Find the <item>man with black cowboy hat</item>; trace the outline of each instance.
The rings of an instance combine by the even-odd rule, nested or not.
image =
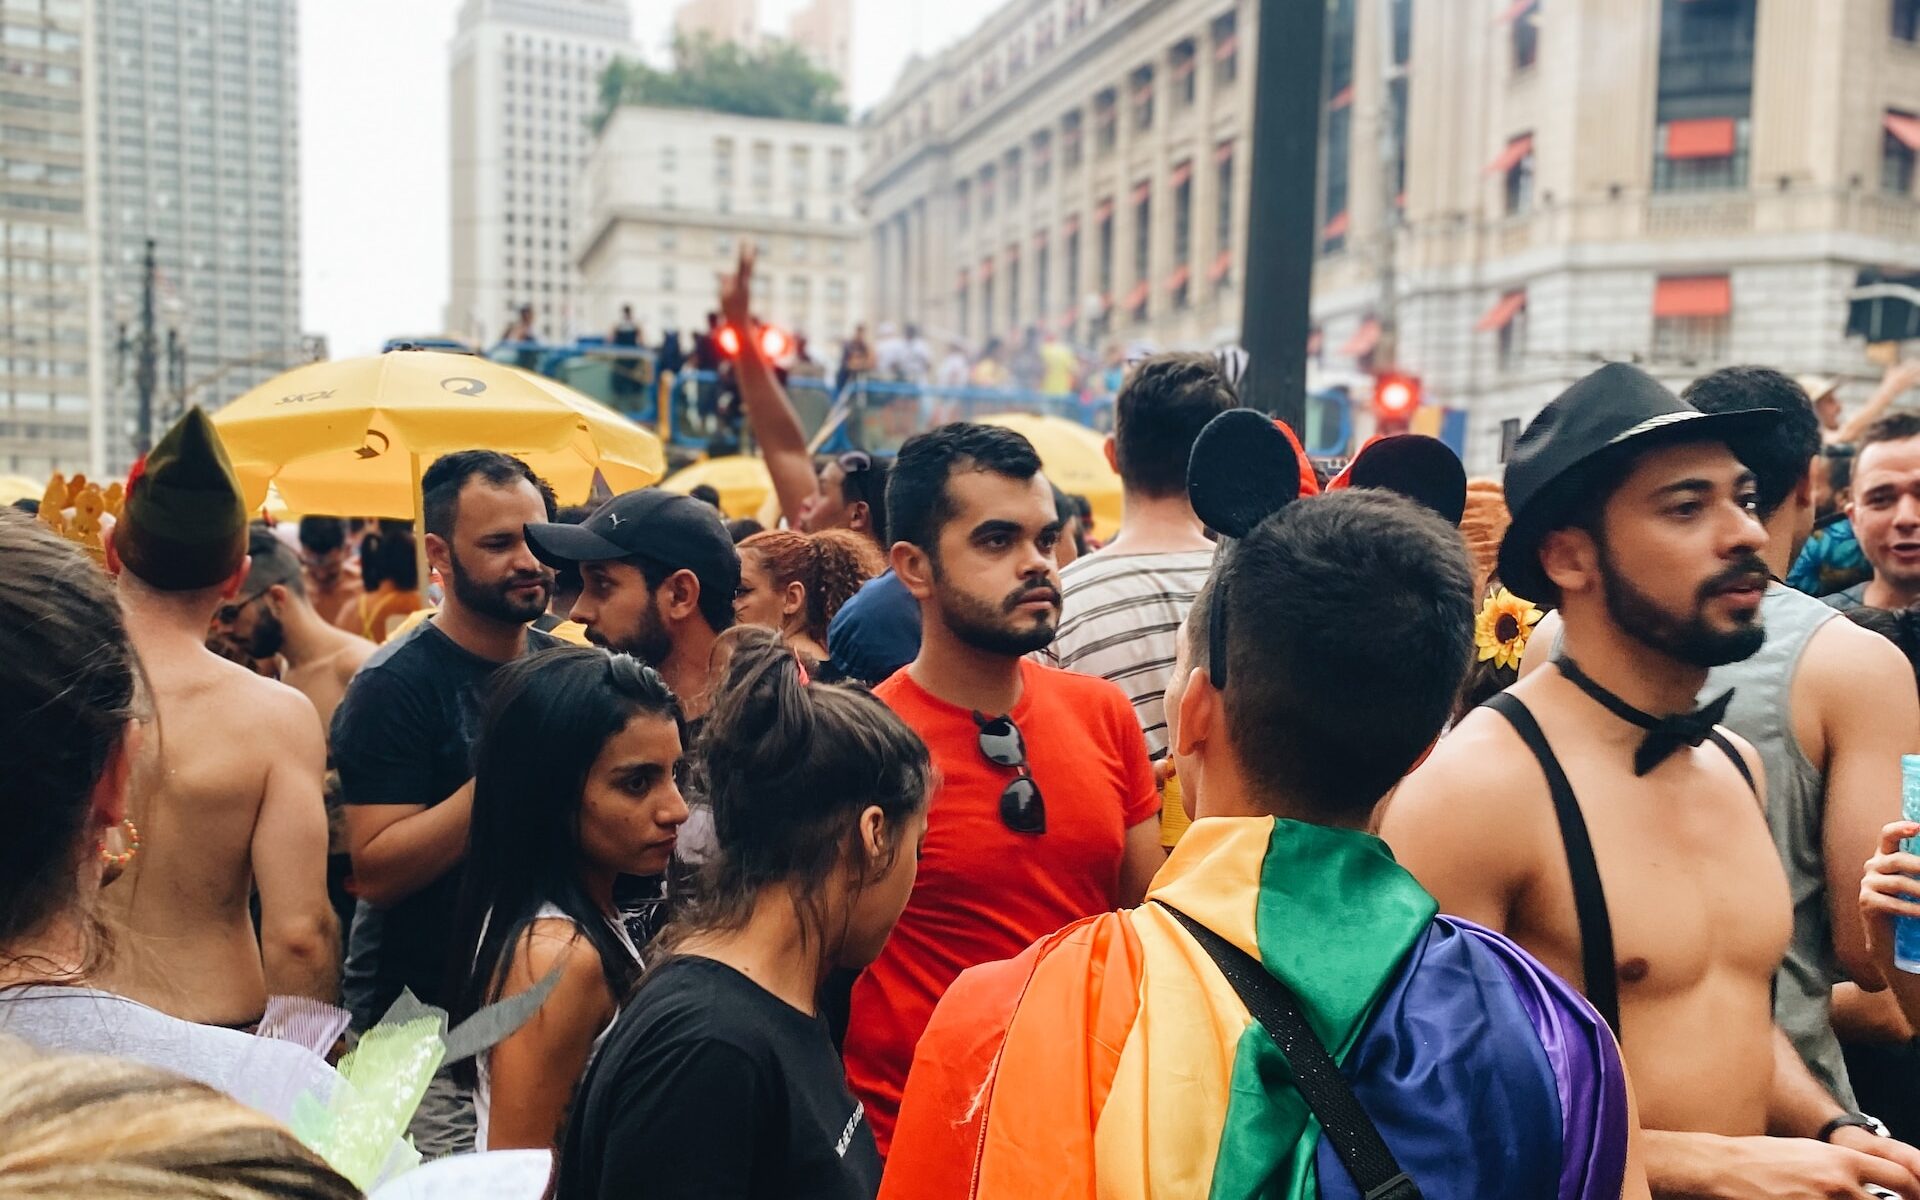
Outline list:
[[[1869,1185],[1920,1198],[1920,1152],[1878,1135],[1828,1097],[1772,1023],[1771,984],[1789,941],[1790,912],[1786,882],[1763,817],[1759,756],[1716,727],[1727,698],[1694,707],[1710,668],[1751,656],[1765,640],[1759,612],[1768,579],[1755,478],[1737,451],[1780,419],[1772,410],[1702,414],[1632,366],[1612,364],[1586,377],[1546,407],[1519,439],[1504,481],[1514,520],[1500,550],[1501,579],[1517,593],[1560,605],[1566,656],[1467,717],[1392,799],[1381,833],[1446,911],[1506,933],[1583,991],[1617,1032],[1635,1086],[1654,1195],[1775,1198],[1865,1195]]]
[[[105,987],[183,1019],[242,1028],[259,1022],[269,994],[295,994],[332,1002],[338,983],[338,932],[326,887],[327,818],[321,794],[325,749],[314,706],[299,692],[227,661],[205,648],[214,611],[234,602],[248,574],[247,505],[211,422],[198,407],[188,410],[135,469],[106,553],[127,623],[153,694],[160,760],[154,787],[134,807],[138,846],[125,875],[104,894],[112,925],[121,932],[118,952],[105,974]],[[248,902],[258,888],[260,923],[257,937]]]

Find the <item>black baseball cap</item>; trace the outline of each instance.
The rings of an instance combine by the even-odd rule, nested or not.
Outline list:
[[[714,590],[730,598],[738,590],[740,574],[739,556],[716,508],[686,495],[650,488],[622,494],[606,502],[581,524],[543,523],[526,525],[525,534],[537,559],[553,567],[639,558],[674,571],[691,570],[704,590]]]
[[[1498,564],[1502,583],[1516,594],[1538,602],[1554,602],[1556,590],[1539,563],[1539,546],[1612,465],[1657,446],[1685,440],[1719,440],[1744,461],[1750,440],[1773,430],[1784,414],[1769,408],[1706,413],[1691,406],[1638,367],[1612,362],[1578,381],[1550,403],[1529,424],[1516,443],[1505,470],[1504,492],[1513,519],[1500,548]]]

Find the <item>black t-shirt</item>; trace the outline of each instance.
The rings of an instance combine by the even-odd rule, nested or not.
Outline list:
[[[671,958],[653,972],[619,1016],[582,1084],[560,1157],[558,1200],[869,1200],[877,1194],[882,1168],[862,1105],[851,1095],[824,1020],[791,1007],[735,970],[711,959]]]
[[[437,805],[473,777],[472,752],[480,731],[489,680],[501,664],[466,651],[428,620],[376,652],[354,677],[334,715],[331,733],[332,752],[346,805]],[[424,1002],[446,1007],[445,987],[461,871],[456,868],[413,895],[384,910],[360,901],[350,934],[342,989],[356,1028],[365,1029],[377,1022],[405,986]],[[528,654],[564,645],[558,639],[530,630],[527,635]]]

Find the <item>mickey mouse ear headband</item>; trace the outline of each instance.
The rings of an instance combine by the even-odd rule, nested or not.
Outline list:
[[[1371,439],[1328,486],[1328,492],[1353,488],[1378,488],[1396,492],[1422,505],[1457,527],[1466,509],[1467,479],[1462,461],[1445,443],[1426,435],[1404,434]]]
[[[1261,522],[1294,501],[1319,491],[1310,461],[1288,428],[1255,410],[1241,408],[1217,415],[1196,439],[1188,467],[1188,495],[1197,516],[1222,537],[1238,540],[1250,534]],[[1410,498],[1457,527],[1465,510],[1467,482],[1463,464],[1450,448],[1435,438],[1412,434],[1373,438],[1328,486],[1328,492],[1353,488],[1382,488]],[[1227,570],[1217,568],[1212,584],[1208,628],[1209,674],[1216,689],[1226,686],[1226,612]],[[1232,554],[1230,546],[1222,545],[1220,555]]]

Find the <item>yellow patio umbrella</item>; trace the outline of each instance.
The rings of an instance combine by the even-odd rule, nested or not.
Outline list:
[[[310,364],[285,373],[238,398],[212,417],[253,510],[266,503],[270,484],[292,512],[420,520],[420,474],[443,453],[476,447],[518,455],[552,485],[563,504],[587,501],[597,469],[616,493],[646,486],[664,475],[664,453],[657,437],[619,413],[563,385],[514,367],[466,355],[404,349],[373,357]]]
[[[663,480],[660,485],[663,489],[684,494],[703,484],[713,487],[720,495],[721,509],[729,519],[755,516],[773,491],[770,477],[763,459],[745,455],[727,455],[702,460],[691,464]]]
[[[1092,507],[1094,528],[1090,532],[1103,539],[1111,537],[1119,528],[1122,511],[1121,485],[1118,475],[1105,459],[1105,436],[1083,425],[1059,417],[1030,413],[1011,412],[980,416],[977,421],[1011,429],[1028,438],[1039,455],[1047,478],[1061,491],[1086,497]]]

